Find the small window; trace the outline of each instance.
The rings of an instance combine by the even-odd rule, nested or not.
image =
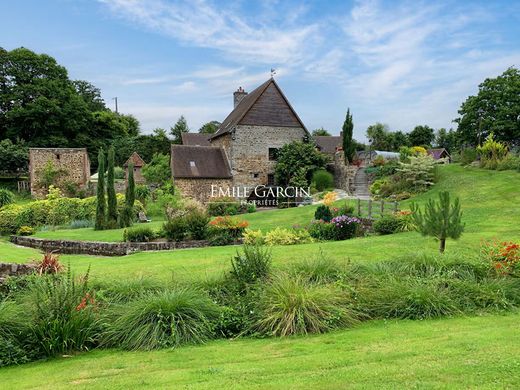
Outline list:
[[[275,178],[274,174],[268,174],[267,179],[267,185],[271,186],[275,185]]]
[[[268,151],[269,160],[272,161],[276,161],[278,157],[278,148],[269,148]]]
[[[195,161],[190,161],[190,167],[196,167]]]
[[[56,155],[56,159],[59,160],[60,160],[60,155],[58,152]]]
[[[259,177],[259,173],[253,173],[253,178],[258,178]]]

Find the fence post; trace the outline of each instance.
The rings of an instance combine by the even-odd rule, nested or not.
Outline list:
[[[368,218],[370,219],[372,215],[372,201],[370,198],[368,201]]]
[[[398,210],[398,203],[396,200],[394,203],[394,212],[397,212]]]
[[[382,218],[384,215],[384,200],[381,200],[380,210],[381,216]]]
[[[361,216],[361,199],[359,198],[358,197],[357,201],[358,215]]]

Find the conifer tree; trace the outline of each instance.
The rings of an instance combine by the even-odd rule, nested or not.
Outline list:
[[[344,123],[342,129],[342,147],[343,147],[345,163],[352,163],[354,158],[355,150],[355,146],[353,142],[353,130],[354,126],[353,123],[353,119],[349,109],[348,108]]]
[[[115,187],[114,164],[115,166],[115,154],[114,147],[112,146],[108,149],[107,160],[108,164],[107,173],[107,189],[106,187],[108,208],[107,217],[107,227],[111,228],[115,228],[117,225],[117,201]]]
[[[105,186],[105,155],[101,147],[98,154],[98,172],[97,195],[96,215],[95,224],[95,230],[101,230],[105,229],[106,225],[106,209]]]
[[[461,220],[462,214],[460,207],[459,197],[455,199],[451,205],[449,192],[445,191],[439,193],[439,202],[430,199],[426,205],[423,213],[416,204],[412,204],[411,208],[415,225],[420,233],[425,236],[431,236],[439,240],[440,244],[439,249],[440,253],[444,253],[446,244],[446,239],[451,238],[455,240],[460,237],[464,229],[464,225]]]
[[[133,214],[135,198],[135,184],[133,171],[134,167],[132,163],[129,163],[128,167],[128,171],[127,184],[125,195],[125,205],[120,217],[120,227],[127,227],[132,225],[134,216]]]

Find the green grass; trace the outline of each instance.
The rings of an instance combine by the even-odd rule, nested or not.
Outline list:
[[[481,389],[518,388],[520,384],[518,373],[520,366],[520,337],[514,337],[518,330],[519,314],[420,321],[381,321],[366,323],[354,329],[313,336],[257,340],[247,339],[214,341],[204,345],[149,352],[122,352],[111,350],[98,351],[0,370],[1,387],[8,389],[64,389],[73,387],[82,389],[181,388],[212,389],[218,388],[277,389],[319,388],[324,389],[349,388],[363,389],[370,388],[477,388]]]
[[[365,323],[353,329],[316,336],[258,340],[219,340],[200,346],[150,352],[100,351],[0,370],[0,382],[4,388],[67,388],[73,386],[80,388],[263,388],[400,388],[404,387],[442,388],[518,388],[520,380],[517,374],[520,367],[520,338],[516,337],[520,313],[504,315],[421,321],[381,321]],[[476,252],[482,239],[520,240],[520,174],[511,171],[497,172],[451,165],[441,168],[439,183],[430,191],[412,200],[422,203],[444,189],[461,198],[466,230],[459,242],[447,241],[447,253]],[[62,256],[62,261],[70,264],[74,272],[84,272],[90,264],[92,280],[109,280],[142,276],[162,280],[200,280],[229,270],[230,260],[237,247],[213,247],[165,252],[147,252],[116,258],[70,255]],[[431,239],[410,232],[387,236],[376,236],[345,241],[273,247],[273,265],[279,267],[307,259],[321,249],[330,257],[341,263],[348,260],[366,262],[394,258],[400,255],[437,251],[437,244]],[[268,229],[273,227],[307,223],[314,213],[313,206],[245,215],[253,228]],[[17,247],[5,241],[0,241],[0,261],[27,262],[39,254],[35,250]],[[96,232],[102,238],[112,233]],[[405,201],[401,208],[407,208],[411,201]],[[55,231],[56,237],[67,231]]]

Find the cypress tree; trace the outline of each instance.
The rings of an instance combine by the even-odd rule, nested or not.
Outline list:
[[[112,145],[108,150],[107,160],[108,164],[107,177],[107,200],[108,204],[107,223],[107,227],[111,228],[115,228],[117,225],[117,201],[115,187],[114,167],[115,161],[115,153],[114,148]]]
[[[105,155],[101,147],[98,154],[98,172],[97,195],[96,215],[95,224],[95,230],[103,230],[106,226],[106,209],[105,186]]]
[[[133,211],[135,199],[135,184],[133,171],[134,167],[132,163],[129,163],[128,168],[127,186],[125,193],[125,206],[122,213],[120,217],[120,227],[127,227],[132,225],[134,216]]]
[[[350,113],[350,109],[348,109],[344,123],[342,129],[342,147],[343,147],[345,163],[352,162],[354,158],[355,151],[355,147],[353,143],[353,128],[354,128],[352,115]]]
[[[425,236],[431,236],[439,240],[439,249],[440,253],[444,253],[446,241],[447,238],[458,239],[461,235],[464,229],[464,225],[461,220],[462,214],[460,207],[459,199],[456,197],[452,205],[450,202],[450,195],[448,191],[439,192],[439,199],[438,203],[430,199],[424,209],[424,213],[420,211],[419,207],[413,203],[411,208],[414,221],[418,231]]]

